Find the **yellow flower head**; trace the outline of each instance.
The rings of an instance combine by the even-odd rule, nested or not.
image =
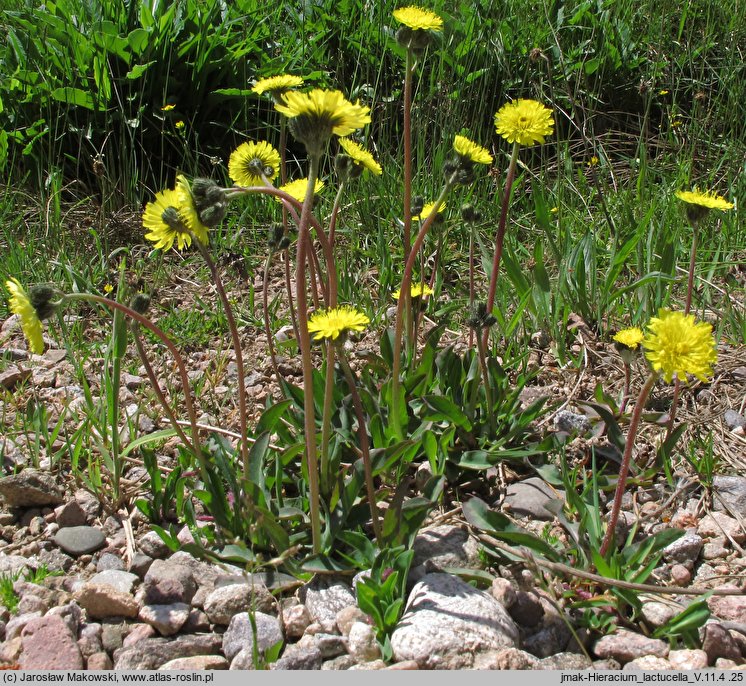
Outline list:
[[[382,175],[382,168],[370,153],[362,148],[358,143],[348,138],[339,138],[340,145],[344,151],[350,158],[355,165],[364,167],[376,175]]]
[[[625,329],[618,332],[613,336],[613,340],[625,348],[636,350],[638,346],[642,343],[644,336],[642,330],[636,327]]]
[[[342,306],[325,311],[316,313],[311,316],[308,323],[308,330],[317,341],[327,339],[336,340],[339,336],[351,331],[361,332],[370,321],[368,317],[351,306]]]
[[[175,109],[175,105],[173,104],[167,104],[162,107],[161,106],[161,111],[167,112],[172,110]]]
[[[279,189],[287,193],[300,202],[304,202],[308,182],[308,178],[301,178],[279,187]],[[318,194],[323,189],[325,185],[323,181],[316,179],[314,189],[314,194]],[[276,201],[281,202],[281,198],[275,196]]]
[[[410,298],[425,297],[432,296],[434,292],[428,284],[420,283],[410,283]],[[397,289],[392,293],[392,297],[397,300],[401,297],[401,289]]]
[[[203,245],[208,242],[207,228],[201,222],[192,197],[191,189],[188,182],[184,176],[178,175],[175,189],[162,191],[157,194],[154,200],[147,204],[143,216],[143,226],[151,231],[145,234],[145,238],[155,243],[155,247],[165,251],[170,250],[175,241],[179,250],[191,245],[192,233]]]
[[[441,32],[443,28],[443,19],[431,11],[414,6],[409,6],[395,10],[393,13],[394,18],[399,22],[412,29],[437,32]]]
[[[182,131],[185,129],[185,125],[184,121],[180,120],[179,120],[175,122],[175,126],[177,130]]]
[[[422,221],[426,220],[428,216],[432,213],[436,206],[434,202],[432,202],[424,205],[421,211],[418,215],[412,217],[414,219]],[[443,201],[437,209],[438,213],[442,212],[446,207],[446,203]]]
[[[648,332],[642,343],[645,350],[645,354],[653,369],[661,374],[667,383],[671,382],[674,375],[685,383],[688,373],[705,382],[713,374],[712,365],[718,360],[711,325],[704,322],[695,322],[694,315],[675,312],[664,308],[659,311],[658,317],[653,317],[647,325]]]
[[[715,209],[725,211],[732,209],[734,205],[712,191],[699,192],[696,187],[691,191],[676,191],[675,196],[686,203],[692,205],[696,205],[708,209]]]
[[[262,172],[270,181],[277,176],[281,162],[279,153],[266,141],[259,142],[244,142],[232,153],[229,159],[228,172],[231,179],[237,184],[243,186],[263,185],[261,176]]]
[[[12,277],[5,283],[7,290],[11,293],[10,302],[10,310],[20,318],[21,326],[29,345],[30,350],[35,354],[42,354],[44,347],[42,333],[42,327],[40,319],[34,307],[31,302],[30,297],[17,279]]]
[[[493,158],[487,149],[475,143],[464,136],[456,135],[454,141],[454,149],[459,156],[466,159],[471,162],[487,165],[492,164]]]
[[[516,142],[521,145],[531,145],[535,143],[544,143],[545,137],[553,133],[554,123],[551,110],[535,100],[518,99],[510,103],[505,104],[495,115],[496,132],[510,143]]]
[[[310,154],[320,155],[331,135],[346,136],[371,122],[370,108],[346,100],[340,91],[315,89],[308,93],[289,91],[282,96],[282,103],[275,103],[275,109],[290,118],[290,126],[294,136],[305,145]]]
[[[251,90],[258,95],[268,92],[273,95],[282,93],[288,90],[302,85],[304,81],[302,77],[282,74],[275,76],[261,79],[257,81]]]

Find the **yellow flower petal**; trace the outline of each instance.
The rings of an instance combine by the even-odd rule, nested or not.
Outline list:
[[[436,14],[430,11],[414,6],[410,6],[397,9],[393,13],[393,17],[399,22],[412,29],[419,30],[424,30],[436,32],[441,32],[443,28],[443,19]]]
[[[531,145],[535,143],[544,143],[545,137],[552,134],[554,125],[551,110],[535,100],[520,99],[504,105],[495,115],[496,132],[510,143],[516,142],[520,145]]]
[[[642,343],[645,350],[645,355],[654,370],[660,373],[667,383],[671,382],[674,375],[682,381],[686,382],[686,376],[690,374],[705,382],[713,375],[712,365],[718,360],[711,325],[703,322],[695,322],[694,315],[675,312],[664,308],[659,311],[658,317],[652,318],[647,326],[648,332]]]
[[[312,334],[315,340],[329,339],[336,340],[340,335],[352,331],[363,331],[365,327],[370,321],[368,317],[351,306],[343,306],[316,313],[311,316],[308,323],[308,331]]]
[[[364,167],[376,175],[381,175],[383,171],[381,167],[371,154],[354,141],[348,138],[339,138],[340,145],[348,156],[351,158],[356,165]]]
[[[231,179],[237,184],[243,186],[251,186],[264,184],[259,172],[264,172],[268,167],[272,171],[266,175],[270,181],[277,176],[281,162],[279,153],[266,141],[260,142],[244,142],[237,149],[233,151],[229,159],[228,172]]]
[[[729,202],[724,198],[711,191],[699,192],[696,187],[691,191],[676,191],[675,196],[686,203],[710,209],[715,209],[725,211],[733,208],[734,204]]]
[[[301,178],[279,187],[279,189],[287,193],[300,202],[304,202],[308,182],[308,178]],[[318,194],[323,189],[325,185],[323,181],[317,179],[315,183],[314,194]],[[283,201],[276,195],[274,199],[278,202]]]
[[[266,92],[273,93],[283,92],[302,85],[304,81],[302,77],[283,74],[261,79],[257,81],[251,90],[256,94],[260,95]]]
[[[17,314],[20,320],[22,329],[27,340],[31,351],[35,354],[43,354],[44,347],[41,322],[35,309],[32,304],[28,294],[17,279],[11,277],[5,284],[7,289],[11,295],[9,304],[11,313]]]
[[[482,164],[489,165],[493,163],[493,158],[487,149],[475,143],[464,136],[456,135],[454,142],[454,149],[458,155],[472,162]]]

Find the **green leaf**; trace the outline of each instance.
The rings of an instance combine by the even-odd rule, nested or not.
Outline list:
[[[173,428],[161,430],[139,437],[131,442],[124,448],[121,451],[121,456],[124,457],[135,450],[143,446],[156,442],[168,439],[178,434]]]
[[[446,396],[438,395],[426,395],[423,399],[429,409],[425,414],[424,419],[430,421],[447,421],[467,431],[471,430],[472,426],[468,418],[458,406]]]
[[[156,63],[156,61],[152,61],[142,64],[135,65],[131,70],[126,73],[126,78],[130,80],[136,80],[143,76],[152,65]]]
[[[245,97],[250,96],[254,93],[251,89],[231,88],[222,88],[211,91],[213,94],[234,97]]]
[[[94,100],[91,94],[78,88],[69,87],[55,88],[50,94],[53,99],[73,105],[79,106],[91,110],[95,110]]]
[[[510,519],[503,514],[490,509],[488,505],[478,498],[474,497],[462,505],[463,513],[468,522],[477,528],[487,532],[494,537],[507,542],[523,546],[553,561],[559,561],[560,554],[545,541],[529,533],[513,524]]]

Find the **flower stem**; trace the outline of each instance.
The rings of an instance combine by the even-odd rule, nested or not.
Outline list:
[[[698,227],[696,223],[693,223],[693,234],[687,283],[687,290],[684,313],[686,315],[690,314],[693,292],[694,275],[698,237]],[[667,440],[670,436],[674,427],[681,386],[681,382],[677,375],[674,382],[674,386],[673,397],[666,429],[665,439]]]
[[[184,444],[192,453],[196,453],[196,449],[192,443],[187,437],[178,422],[161,388],[156,375],[153,369],[144,347],[140,333],[138,322],[133,322],[130,327],[138,352],[138,353],[154,392],[165,412],[174,430]]]
[[[512,188],[514,181],[519,148],[518,142],[515,142],[507,172],[501,210],[495,244],[495,249],[489,286],[486,308],[487,313],[491,314],[494,305],[499,269],[503,248],[507,217]],[[483,345],[486,347],[490,329],[486,327],[482,335]]]
[[[296,269],[296,300],[298,308],[298,342],[301,355],[304,392],[304,422],[309,493],[309,501],[313,550],[315,554],[321,553],[321,536],[319,475],[316,439],[315,412],[313,386],[313,366],[311,354],[311,343],[308,328],[308,303],[306,289],[306,269],[307,251],[310,243],[309,236],[309,229],[315,184],[318,173],[319,155],[310,155],[308,183],[298,226]]]
[[[479,361],[482,372],[485,395],[485,400],[487,409],[487,413],[490,430],[493,436],[496,434],[496,426],[494,412],[494,407],[492,397],[491,381],[487,365],[485,347],[484,342],[480,336],[477,336],[476,339]]]
[[[192,431],[192,446],[197,457],[203,466],[206,464],[199,441],[199,432],[196,413],[191,396],[189,379],[183,358],[173,342],[164,332],[149,319],[127,306],[114,300],[88,293],[65,294],[63,300],[67,302],[78,301],[94,302],[116,310],[120,311],[152,332],[164,343],[176,362],[184,394],[184,400]]]
[[[629,398],[629,394],[631,382],[631,367],[628,362],[624,361],[624,374],[625,372],[623,392],[619,410],[620,415],[623,415]]]
[[[652,372],[641,390],[632,413],[626,441],[610,515],[608,520],[607,529],[600,550],[601,557],[605,557],[613,539],[621,508],[621,504],[625,489],[631,461],[634,444],[643,411],[649,395],[659,376],[656,372]]]
[[[244,478],[249,478],[249,448],[246,438],[248,434],[248,416],[243,357],[241,341],[232,308],[217,268],[210,255],[208,248],[194,237],[194,242],[210,271],[225,312],[236,360],[240,431],[241,435],[240,447],[242,458]]]
[[[405,261],[409,258],[410,248],[412,218],[411,213],[412,179],[412,152],[411,129],[412,85],[414,56],[412,49],[408,47],[405,65],[404,98],[403,141],[404,149],[404,178],[403,201],[403,252]]]
[[[270,355],[271,364],[278,384],[280,383],[281,375],[278,367],[270,322],[269,311],[269,296],[268,292],[269,276],[270,267],[273,251],[270,249],[264,263],[263,278],[262,305],[265,334],[267,338],[267,344]]]
[[[401,382],[400,378],[402,344],[405,304],[409,299],[414,265],[419,251],[430,228],[434,222],[437,215],[437,209],[441,207],[456,180],[455,175],[447,181],[434,205],[433,210],[422,224],[406,262],[397,307],[394,336],[394,347],[392,365],[392,411],[390,419],[397,436],[403,440],[403,428],[399,417],[400,405],[400,392]]]
[[[337,347],[339,361],[346,378],[351,395],[358,423],[358,434],[363,463],[367,495],[374,534],[379,545],[382,546],[382,536],[375,494],[366,421],[361,400],[357,390],[354,375],[346,358],[342,344],[338,340]]]
[[[334,377],[335,347],[331,341],[325,342],[326,360],[324,402],[322,420],[322,438],[320,456],[320,477],[321,481],[320,488],[324,495],[328,495],[331,481],[331,477],[329,461],[329,446],[331,434],[332,405],[334,390]]]

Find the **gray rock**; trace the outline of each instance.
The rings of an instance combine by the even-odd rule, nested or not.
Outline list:
[[[28,462],[28,457],[15,442],[8,438],[0,436],[0,455],[3,461],[3,466],[10,471],[13,471],[19,467],[24,467]]]
[[[75,601],[85,609],[90,617],[97,619],[112,617],[136,617],[140,606],[137,601],[132,595],[120,591],[108,584],[97,584],[87,583],[74,594]]]
[[[19,575],[22,571],[30,566],[29,561],[26,557],[19,555],[7,555],[0,553],[0,574],[5,574],[10,576]]]
[[[320,670],[323,660],[320,650],[316,647],[301,647],[298,643],[288,647],[285,652],[279,660],[270,666],[270,670]]]
[[[58,572],[68,572],[74,563],[74,559],[70,556],[64,553],[57,548],[53,548],[49,550],[42,550],[39,554],[38,559],[40,564],[44,564],[49,571]]]
[[[138,615],[139,619],[154,627],[162,636],[170,636],[178,633],[189,617],[190,611],[190,606],[185,603],[174,603],[167,605],[145,605],[140,608]]]
[[[131,561],[129,571],[135,574],[140,578],[144,578],[151,565],[153,562],[153,558],[141,552],[136,552]]]
[[[406,609],[399,625],[390,638],[395,661],[415,660],[421,668],[432,669],[438,668],[453,669],[468,668],[473,664],[474,656],[480,652],[516,646],[519,630],[504,608],[488,594],[474,588],[455,576],[437,573],[426,575],[413,589],[409,597]]]
[[[139,578],[133,573],[119,570],[107,570],[96,573],[89,581],[89,583],[108,585],[125,594],[132,594],[134,589],[135,584],[139,582]]]
[[[740,545],[746,542],[746,533],[737,520],[726,513],[720,512],[712,512],[701,518],[697,528],[697,533],[704,538],[709,539],[719,538],[726,536],[732,539]]]
[[[324,671],[339,671],[348,670],[358,663],[352,655],[342,655],[340,656],[323,662],[320,669]]]
[[[508,610],[509,614],[516,623],[526,627],[533,627],[539,624],[544,615],[544,609],[540,601],[536,595],[532,593],[518,590],[515,594],[515,597]]]
[[[720,624],[716,622],[708,622],[703,629],[703,639],[702,648],[706,655],[709,664],[713,664],[719,658],[730,659],[740,663],[742,659],[741,652],[736,641],[726,629]]]
[[[285,633],[288,638],[300,638],[311,623],[311,618],[305,606],[301,604],[298,604],[282,609],[282,618],[285,629]],[[336,622],[339,626],[339,615]],[[345,633],[340,628],[341,633]]]
[[[179,636],[175,639],[157,638],[150,638],[142,640],[131,647],[123,649],[115,654],[114,670],[154,670],[166,663],[177,658],[190,657],[197,655],[214,655],[219,653],[221,642],[221,636],[210,634],[200,635],[196,634]]]
[[[76,526],[72,527],[61,528],[53,538],[54,543],[60,547],[63,551],[75,557],[94,552],[105,545],[105,537],[102,531],[94,527],[86,526]]]
[[[195,656],[175,659],[168,662],[159,667],[159,671],[170,670],[227,670],[229,666],[228,662],[224,657],[216,655],[203,655],[199,656]]]
[[[704,650],[692,649],[682,649],[680,650],[673,650],[669,653],[668,660],[674,669],[684,671],[706,669],[708,665],[708,655]]]
[[[522,481],[510,484],[507,488],[503,506],[514,515],[527,517],[542,521],[551,521],[556,516],[545,506],[551,501],[564,498],[564,491],[555,491],[539,477],[531,477]]]
[[[240,652],[246,648],[250,656],[252,654],[254,642],[252,627],[247,613],[243,613],[234,616],[222,637],[222,653],[231,661]],[[283,640],[282,628],[277,618],[257,611],[255,618],[257,629],[257,648],[261,654]]]
[[[100,556],[96,566],[97,572],[114,571],[124,571],[125,565],[121,557],[112,553],[104,552]]]
[[[5,628],[5,640],[10,641],[21,636],[22,631],[29,622],[42,616],[40,611],[35,611],[30,613],[15,616],[8,621]]]
[[[62,618],[56,615],[51,615],[31,620],[22,631],[23,648],[19,660],[20,667],[25,670],[81,670],[84,665],[83,658],[75,639]]]
[[[124,639],[121,646],[126,649],[131,647],[143,640],[155,637],[156,631],[151,625],[144,623],[129,625],[129,632]]]
[[[359,622],[355,622],[351,627],[348,638],[348,647],[349,653],[359,662],[373,661],[382,657],[380,647],[376,638],[376,633],[374,628],[367,623]]]
[[[138,546],[142,552],[151,558],[158,559],[166,558],[171,553],[170,549],[156,532],[151,531],[142,536],[138,541]]]
[[[78,489],[74,494],[75,500],[84,512],[87,519],[93,519],[98,516],[101,510],[101,503],[95,495],[84,489]]]
[[[339,633],[344,636],[348,636],[352,625],[356,622],[366,622],[367,616],[358,606],[351,606],[341,610],[336,617],[336,623]],[[290,637],[294,635],[290,633],[288,621],[286,619],[285,623],[286,629],[286,634]],[[306,617],[308,614],[304,605],[294,606],[302,608]],[[290,608],[284,611],[284,613],[294,609]],[[308,625],[307,623],[304,632]]]
[[[613,634],[607,635],[599,639],[593,647],[594,654],[601,659],[611,658],[623,664],[645,656],[667,657],[669,650],[668,644],[661,640],[649,638],[627,630],[619,629]]]
[[[117,650],[121,649],[123,644],[124,625],[120,624],[104,623],[102,626],[102,635],[101,639],[104,650],[112,654]]]
[[[693,533],[688,533],[670,544],[664,549],[663,554],[664,559],[670,562],[685,564],[694,562],[697,558],[704,544],[702,537]]]
[[[63,502],[62,494],[51,474],[35,469],[27,468],[18,474],[5,477],[0,480],[0,495],[9,507],[41,507],[51,505],[57,505]]]
[[[143,585],[145,602],[149,604],[168,604],[180,602],[189,603],[196,592],[197,586],[191,569],[184,565],[158,559],[153,562],[144,578]]]
[[[83,617],[83,613],[81,608],[76,602],[72,601],[56,606],[49,610],[48,615],[58,615],[64,620],[68,628],[73,636],[77,636],[79,632]]]
[[[566,410],[562,410],[555,415],[555,426],[558,431],[572,434],[575,433],[582,435],[590,431],[592,427],[589,419],[585,415],[579,414]]]
[[[102,631],[101,625],[97,623],[87,623],[81,626],[77,643],[83,658],[87,659],[93,654],[104,651],[101,639]]]
[[[739,476],[730,476],[716,475],[713,479],[713,507],[715,511],[726,511],[731,510],[735,516],[746,517],[746,478]]]
[[[524,651],[514,648],[504,648],[502,649],[486,651],[475,656],[473,669],[480,670],[536,670],[541,668],[541,662],[534,656]]]
[[[197,608],[192,608],[186,621],[181,630],[184,633],[204,633],[210,631],[210,623],[209,619],[205,613]]]
[[[110,670],[114,667],[112,661],[109,655],[105,652],[99,652],[88,657],[87,662],[87,669],[93,671],[103,671]]]
[[[653,655],[646,655],[632,660],[623,666],[623,671],[634,671],[638,670],[647,671],[657,671],[672,670],[672,665],[667,659]]]
[[[440,570],[449,567],[480,567],[479,552],[479,544],[469,536],[468,531],[462,527],[450,525],[442,525],[421,532],[416,536],[413,546],[414,554],[411,566],[413,570],[428,561],[429,571]]]
[[[746,419],[741,414],[734,410],[729,409],[724,412],[723,417],[724,421],[729,429],[732,430],[743,427],[746,427]]]
[[[592,663],[590,659],[584,655],[568,652],[562,652],[554,655],[543,658],[540,662],[540,669],[549,670],[586,670],[592,668]]]
[[[314,646],[319,649],[323,659],[326,660],[339,656],[348,652],[348,643],[347,639],[339,635],[333,634],[317,633],[319,634],[304,636],[299,643],[308,646]]]
[[[712,614],[721,619],[742,623],[746,623],[746,596],[740,595],[735,595],[731,596],[714,596],[709,598],[707,602]]]
[[[654,601],[647,601],[642,604],[641,609],[641,613],[646,622],[652,627],[657,628],[663,625],[679,612],[677,609],[665,603]]]
[[[356,600],[349,586],[343,583],[317,576],[312,581],[301,588],[300,593],[300,599],[306,606],[313,621],[319,623],[325,633],[333,633],[336,628],[336,616],[339,611],[348,606],[356,606]]]
[[[248,585],[242,578],[240,582],[216,588],[209,594],[205,600],[203,608],[212,623],[224,625],[228,625],[234,615],[252,609],[266,613],[272,611],[275,605],[275,600],[263,584]]]
[[[87,514],[76,500],[71,500],[55,509],[55,520],[60,528],[69,527],[76,527],[85,525],[87,520]]]

